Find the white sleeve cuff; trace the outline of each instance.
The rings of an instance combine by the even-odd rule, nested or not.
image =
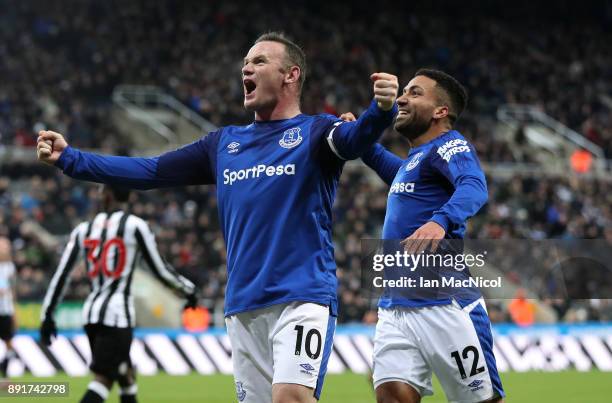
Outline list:
[[[327,137],[327,140],[330,148],[336,156],[342,160],[347,160],[347,159],[341,156],[337,150],[333,142],[333,134],[336,129],[339,125],[343,123],[344,122],[337,122],[332,125],[334,126]]]

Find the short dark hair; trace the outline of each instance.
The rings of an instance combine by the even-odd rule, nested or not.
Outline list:
[[[442,89],[448,97],[449,103],[449,117],[451,124],[454,124],[458,119],[466,107],[468,100],[467,90],[460,82],[450,75],[442,71],[424,68],[419,70],[415,74],[415,76],[424,76],[436,81],[436,86]]]
[[[282,32],[272,31],[261,35],[254,43],[255,44],[265,41],[270,41],[280,43],[284,45],[288,68],[296,64],[300,69],[299,87],[300,91],[303,86],[306,76],[307,67],[305,54],[301,47],[294,42]]]
[[[130,189],[123,187],[112,185],[107,185],[107,187],[111,192],[113,196],[113,197],[117,202],[124,203],[129,201],[130,193]]]

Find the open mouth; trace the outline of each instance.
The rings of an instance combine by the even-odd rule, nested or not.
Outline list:
[[[255,91],[256,87],[256,85],[254,81],[250,79],[244,79],[243,82],[244,89],[245,95],[249,95],[253,93]]]

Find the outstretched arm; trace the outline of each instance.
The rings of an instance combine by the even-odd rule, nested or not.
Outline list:
[[[214,132],[186,146],[159,156],[150,158],[109,156],[80,151],[69,146],[61,134],[50,131],[40,131],[36,148],[39,160],[58,167],[68,176],[78,179],[121,186],[138,189],[146,189],[197,184],[210,184],[215,183],[216,158],[216,148],[218,141],[218,133]]]
[[[361,157],[365,164],[374,170],[385,183],[391,186],[395,176],[400,168],[403,162],[401,158],[387,150],[385,147],[377,143],[368,149]],[[339,118],[346,122],[352,122],[357,120],[352,112],[345,112]]]
[[[48,287],[43,303],[41,311],[41,323],[49,320],[53,320],[54,311],[57,306],[62,300],[69,283],[70,275],[74,269],[81,250],[81,238],[85,232],[87,223],[81,223],[71,233],[69,242],[64,250],[57,268]]]
[[[394,179],[403,162],[401,158],[386,149],[386,148],[379,144],[375,144],[365,153],[361,157],[365,164],[376,172],[379,176],[387,185],[391,186]]]
[[[190,281],[176,272],[173,267],[168,264],[160,255],[157,246],[154,235],[147,224],[143,221],[138,221],[137,228],[135,234],[136,239],[145,261],[155,276],[166,286],[182,292],[185,296],[189,296],[195,294],[195,285]]]
[[[334,124],[327,137],[327,141],[331,150],[342,160],[356,159],[369,149],[379,139],[383,132],[392,122],[397,112],[396,100],[398,88],[398,80],[396,76],[385,73],[375,73],[370,77],[374,82],[374,98],[367,110],[354,122],[339,121]]]

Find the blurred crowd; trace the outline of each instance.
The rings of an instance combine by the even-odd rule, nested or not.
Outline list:
[[[18,299],[38,301],[42,298],[70,231],[80,222],[93,216],[97,210],[97,185],[72,180],[47,167],[36,165],[4,166],[0,182],[0,235],[8,235],[15,248],[14,258],[19,271]],[[612,182],[578,177],[557,177],[543,178],[533,174],[508,179],[488,178],[490,202],[470,223],[468,233],[469,238],[492,239],[605,239],[612,244]],[[131,212],[149,221],[156,234],[161,254],[183,274],[198,284],[205,304],[211,308],[221,306],[226,278],[225,248],[218,220],[214,187],[201,186],[163,191],[133,192],[130,204]],[[384,220],[387,192],[386,185],[373,177],[365,166],[351,165],[344,170],[334,207],[334,235],[339,278],[340,322],[367,321],[375,320],[372,310],[374,301],[363,282],[361,260],[361,238],[379,238]],[[610,307],[605,311],[583,308],[591,304],[587,301],[549,301],[562,320],[612,320]],[[90,290],[81,264],[73,275],[74,286],[69,289],[68,299],[83,299]],[[501,302],[491,306],[494,320],[506,321],[511,318]],[[46,243],[38,227],[60,239],[59,243]],[[521,283],[520,276],[514,277],[509,272],[509,278],[519,286],[530,286]],[[573,309],[587,309],[587,314],[577,315]]]
[[[398,3],[391,1],[342,3],[300,0],[285,4],[276,2],[206,2],[165,0],[136,2],[62,0],[57,2],[0,0],[0,148],[7,145],[34,146],[36,131],[48,127],[65,134],[73,146],[111,149],[130,145],[111,122],[111,93],[118,83],[159,85],[216,125],[247,123],[252,117],[242,109],[243,90],[240,75],[242,58],[258,34],[270,30],[283,30],[304,47],[309,63],[302,107],[305,113],[361,111],[371,98],[370,74],[376,70],[397,73],[404,85],[420,66],[436,67],[452,73],[469,88],[470,104],[458,127],[474,143],[483,162],[533,161],[533,155],[512,148],[521,138],[510,140],[493,137],[496,109],[504,103],[528,103],[536,106],[602,147],[612,160],[612,122],[608,94],[612,94],[612,51],[612,6],[604,1],[560,2],[552,8],[520,0],[510,9],[487,2]],[[0,173],[0,235],[8,235],[13,242],[15,262],[19,270],[18,299],[40,301],[71,228],[96,212],[96,186],[62,177],[55,170],[36,164],[3,164]],[[612,182],[578,177],[544,178],[535,173],[511,178],[489,178],[490,203],[470,223],[468,236],[489,239],[603,238],[612,241]],[[157,235],[161,253],[173,266],[200,286],[204,301],[212,308],[222,301],[226,278],[224,242],[219,227],[214,186],[134,193],[130,204],[132,212],[148,220]],[[341,322],[373,322],[372,300],[361,291],[360,238],[380,236],[385,210],[387,189],[361,167],[345,169],[334,209]],[[560,320],[612,320],[607,301],[548,301]],[[81,299],[90,291],[82,267],[76,269],[68,298]],[[503,304],[490,304],[491,317],[498,322],[512,319]],[[386,138],[386,144],[404,152],[407,144]],[[62,242],[41,236],[41,227]]]
[[[503,103],[526,103],[535,105],[604,148],[608,158],[612,158],[612,117],[602,96],[612,93],[612,54],[608,49],[612,39],[612,5],[604,1],[560,1],[553,7],[523,0],[499,8],[496,2],[447,2],[425,3],[380,1],[373,11],[371,2],[357,1],[349,3],[299,0],[291,3],[234,1],[210,2],[161,0],[148,2],[86,1],[32,1],[0,0],[0,77],[0,144],[33,144],[38,128],[49,127],[66,134],[74,146],[115,146],[123,140],[115,135],[109,111],[111,92],[117,84],[151,84],[163,87],[217,125],[248,122],[252,117],[242,109],[241,60],[258,34],[270,30],[284,30],[303,46],[309,59],[308,77],[303,98],[303,110],[308,113],[358,111],[367,106],[371,93],[368,76],[376,70],[397,73],[404,85],[419,67],[428,66],[448,70],[468,87],[471,97],[470,108],[461,128],[473,135],[483,134],[480,144],[484,157],[497,162],[514,158],[506,147],[494,143],[486,123]]]

